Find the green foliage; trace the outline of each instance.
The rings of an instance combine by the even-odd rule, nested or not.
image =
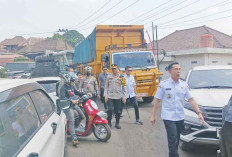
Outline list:
[[[83,35],[77,31],[75,30],[70,30],[66,32],[62,35],[58,33],[56,33],[51,37],[46,38],[49,39],[53,39],[58,40],[56,39],[62,40],[66,42],[72,46],[73,47],[74,47],[78,44],[85,39]]]
[[[8,76],[6,72],[6,69],[4,68],[0,68],[0,78],[7,78]]]

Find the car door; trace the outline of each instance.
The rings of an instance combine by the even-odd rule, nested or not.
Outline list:
[[[50,98],[44,91],[40,90],[36,90],[36,91],[31,92],[30,95],[35,106],[37,113],[38,113],[41,124],[41,126],[39,130],[34,136],[30,142],[25,146],[18,156],[19,157],[33,157],[38,154],[38,157],[63,157],[64,153],[65,144],[66,140],[65,135],[65,131],[66,119],[64,114],[58,115],[54,110],[54,105],[51,99]]]

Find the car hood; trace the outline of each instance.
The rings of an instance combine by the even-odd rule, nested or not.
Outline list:
[[[228,104],[230,98],[232,94],[232,89],[219,89],[211,88],[209,89],[191,89],[191,93],[194,98],[198,104],[202,106],[213,107],[223,107]]]

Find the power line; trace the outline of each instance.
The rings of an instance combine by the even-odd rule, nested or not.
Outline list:
[[[136,1],[124,8],[119,11],[106,19],[98,23],[102,23],[106,21],[107,21],[107,20],[112,18],[123,12],[134,5],[135,4],[141,0],[136,0]],[[94,26],[96,25],[93,25],[84,29],[80,29],[82,30],[86,30],[93,27]]]
[[[227,12],[232,11],[232,9],[228,9],[230,10],[227,10],[220,12],[205,16],[193,19],[189,20],[176,23],[168,25],[163,25],[165,26],[161,25],[160,26],[164,27],[168,27],[182,23],[190,22],[191,21],[200,19],[208,17],[217,15],[223,13]]]
[[[224,3],[229,0],[226,0],[226,1],[218,3],[209,7],[199,10],[193,13],[191,13],[182,17],[174,19],[170,21],[159,24],[160,25],[162,25],[173,22],[174,21],[182,19],[196,14],[206,11],[206,10],[214,8],[219,6],[228,4],[229,3],[223,4]],[[232,2],[228,2],[231,3],[232,3]]]
[[[137,17],[125,22],[126,23],[128,23],[137,19],[138,18],[139,18],[153,11],[154,10],[159,8],[163,6],[164,5],[165,5],[170,2],[174,0],[170,0],[166,2],[148,11],[138,16]]]
[[[160,29],[168,29],[173,28],[186,26],[198,24],[208,22],[215,21],[227,18],[232,17],[232,15],[228,15],[230,16],[220,17],[222,18],[217,18],[213,19],[200,22],[193,23],[189,24],[182,25],[170,27],[160,27]]]
[[[170,9],[171,9],[189,0],[185,0],[181,1],[181,2],[174,5],[169,6],[168,8],[164,8],[163,10],[159,11],[156,12],[148,16],[147,16],[143,19],[136,21],[135,24],[140,23],[138,22],[142,22],[150,18],[158,15],[169,10]]]
[[[100,8],[95,11],[90,15],[80,22],[74,26],[69,29],[71,29],[76,27],[80,25],[81,24],[83,24],[86,20],[89,21],[87,20],[96,14],[100,11],[102,10],[100,9],[102,9],[109,4],[112,0],[108,0],[107,2],[103,4]]]
[[[176,12],[186,8],[187,7],[188,7],[202,0],[197,0],[193,2],[180,8],[173,11],[167,14],[155,19],[156,20],[160,19],[169,15]],[[143,25],[145,25],[151,22],[148,22]]]
[[[96,21],[100,17],[104,15],[105,14],[110,11],[124,1],[123,0],[121,0],[109,9],[105,11],[106,11],[99,15],[99,16],[98,16],[89,23],[92,23],[93,21]],[[87,25],[87,24],[81,25],[81,26],[79,26],[78,28],[84,27],[83,26]],[[88,24],[90,24],[88,23]]]

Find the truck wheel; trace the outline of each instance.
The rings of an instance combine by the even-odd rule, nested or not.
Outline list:
[[[189,151],[193,148],[191,144],[185,142],[180,140],[179,143],[179,147],[184,151]]]
[[[151,103],[153,101],[154,97],[152,96],[150,97],[144,97],[142,98],[145,103]]]
[[[94,134],[97,139],[103,142],[106,142],[110,139],[111,135],[111,131],[108,125],[106,124],[96,124],[96,126],[94,128]]]

